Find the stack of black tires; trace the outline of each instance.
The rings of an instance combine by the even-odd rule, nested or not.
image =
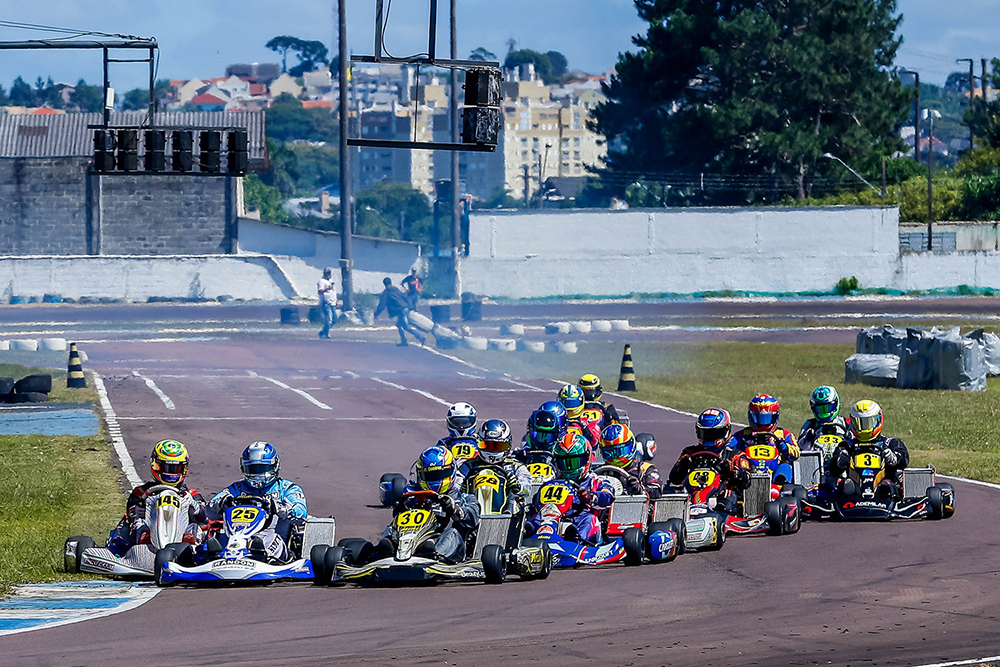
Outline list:
[[[39,403],[47,401],[52,388],[52,377],[48,374],[28,375],[17,381],[10,377],[0,377],[0,403]]]

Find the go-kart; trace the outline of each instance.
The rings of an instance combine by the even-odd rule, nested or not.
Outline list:
[[[852,449],[847,469],[839,479],[833,480],[810,496],[803,506],[812,518],[830,517],[845,520],[881,520],[926,518],[931,519],[947,519],[954,514],[955,493],[952,484],[936,481],[934,467],[906,468],[902,473],[901,485],[889,478],[881,446],[857,444]]]
[[[684,550],[683,544],[685,529],[683,519],[672,518],[661,521],[654,521],[654,514],[656,505],[645,490],[639,493],[632,493],[629,488],[629,473],[616,466],[606,465],[594,469],[594,474],[605,479],[615,491],[615,498],[608,515],[605,531],[607,537],[624,537],[625,532],[632,528],[639,529],[645,537],[647,558],[653,562],[666,562],[671,560]]]
[[[548,482],[556,479],[556,471],[554,465],[554,458],[551,452],[546,450],[528,450],[520,453],[519,458],[526,466],[532,481],[531,493],[531,497],[534,498],[542,486]]]
[[[818,487],[818,481],[814,479],[817,469],[816,464],[821,461],[822,454],[818,451],[802,452],[796,459],[790,460],[782,452],[781,444],[772,433],[757,433],[754,443],[746,447],[745,455],[750,464],[754,478],[767,477],[770,481],[770,500],[774,501],[793,496],[802,503],[808,498],[809,489]],[[800,507],[800,515],[804,515],[804,510]]]
[[[380,502],[383,507],[395,507],[403,497],[407,483],[407,478],[399,473],[386,473],[381,476],[379,484],[379,494]],[[460,466],[465,462],[478,456],[477,438],[470,436],[458,436],[451,439],[450,449],[455,460],[456,467]]]
[[[625,528],[620,537],[602,536],[602,542],[597,545],[587,544],[580,540],[572,523],[564,520],[576,501],[577,487],[567,480],[558,479],[545,483],[534,498],[538,508],[535,520],[539,523],[532,537],[547,543],[552,553],[553,563],[555,567],[574,567],[578,565],[598,565],[623,561],[628,565],[641,565],[647,552],[647,539],[642,529],[634,526]],[[676,555],[676,536],[671,535],[663,541],[671,546],[666,549]]]
[[[148,488],[145,503],[145,515],[148,519],[150,542],[133,545],[124,555],[119,556],[106,547],[97,547],[90,536],[75,536],[67,539],[64,546],[64,567],[66,572],[101,574],[132,578],[153,578],[156,553],[159,549],[172,545],[180,546],[185,532],[190,522],[191,497],[186,494],[179,494],[174,486],[157,485]]]
[[[502,583],[510,570],[524,579],[547,578],[552,562],[545,543],[521,539],[523,516],[503,512],[495,513],[492,497],[504,495],[505,481],[493,472],[476,476],[483,488],[481,502],[485,500],[489,510],[481,519],[479,527],[465,545],[466,559],[455,563],[448,554],[461,553],[458,532],[450,529],[451,519],[445,511],[438,493],[423,490],[406,492],[394,512],[393,520],[377,546],[359,538],[343,539],[334,547],[313,550],[313,561],[324,565],[314,567],[317,584],[405,582],[427,582],[452,579],[483,580],[489,583]],[[499,488],[486,491],[484,487],[496,483]],[[506,510],[506,502],[501,502],[499,509]]]
[[[289,520],[280,518],[271,497],[241,496],[227,499],[222,508],[222,527],[212,532],[207,540],[197,548],[187,545],[169,545],[156,552],[154,572],[157,586],[169,586],[179,583],[263,582],[284,579],[312,579],[314,574],[311,559],[300,557],[304,550],[312,550],[332,543],[335,536],[335,521],[331,518],[308,517],[302,525],[296,526]],[[287,544],[288,557],[281,559],[263,549],[260,533],[271,525]]]

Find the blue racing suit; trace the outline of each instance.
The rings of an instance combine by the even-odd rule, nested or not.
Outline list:
[[[223,502],[228,498],[236,498],[242,496],[264,497],[273,500],[277,510],[277,516],[271,518],[265,528],[258,535],[264,543],[264,547],[268,555],[280,561],[286,561],[288,557],[287,539],[292,526],[303,524],[307,516],[307,506],[305,494],[300,486],[291,481],[279,478],[266,487],[257,488],[242,480],[233,483],[212,498],[208,505],[216,512],[221,512]]]
[[[599,517],[600,513],[610,507],[615,498],[614,490],[610,483],[589,472],[577,484],[572,507],[561,519],[573,525],[581,542],[593,545],[600,545],[603,539],[603,530]],[[531,534],[536,533],[541,524],[541,518],[537,512],[541,507],[536,507],[536,514],[525,523]]]
[[[781,462],[773,471],[772,476],[773,483],[780,483],[781,478],[786,482],[791,483],[794,479],[792,462],[799,457],[800,451],[793,434],[785,429],[778,427],[772,432],[756,432],[749,426],[735,433],[727,443],[727,446],[747,455],[749,448],[759,443],[758,438],[767,436],[768,442],[772,443],[777,447]]]

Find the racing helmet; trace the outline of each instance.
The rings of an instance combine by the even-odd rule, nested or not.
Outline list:
[[[488,463],[495,464],[500,464],[509,456],[512,445],[512,437],[510,428],[505,421],[498,419],[490,419],[485,422],[480,429],[478,448],[480,456]]]
[[[824,385],[816,388],[812,393],[810,397],[810,406],[818,423],[823,424],[830,423],[839,415],[840,401],[837,390],[833,387]]]
[[[596,401],[600,399],[602,392],[601,382],[598,376],[589,373],[582,376],[577,384],[582,390],[587,401]]]
[[[696,436],[699,441],[710,448],[721,447],[728,441],[731,433],[731,419],[727,410],[716,408],[709,408],[701,413],[696,420],[695,427]]]
[[[583,391],[578,385],[568,384],[563,386],[559,393],[559,400],[566,409],[568,419],[573,420],[579,419],[583,413],[585,398]]]
[[[542,450],[551,451],[562,433],[555,415],[545,410],[536,410],[531,415],[528,422],[527,434],[528,448],[534,450]]]
[[[865,443],[875,440],[881,432],[883,424],[883,411],[879,404],[871,400],[861,400],[853,405],[850,415],[850,432],[858,442]]]
[[[777,399],[767,394],[761,394],[754,397],[750,402],[748,406],[748,421],[754,432],[772,432],[777,428],[780,412],[780,407]]]
[[[417,483],[420,489],[431,491],[441,494],[446,494],[451,488],[454,482],[456,471],[455,461],[453,455],[446,447],[435,445],[424,450],[420,455],[415,464],[415,471]]]
[[[570,433],[563,436],[553,449],[553,453],[555,468],[562,477],[574,481],[580,481],[588,474],[590,467],[590,447],[586,439],[581,434]]]
[[[464,402],[459,402],[450,406],[447,412],[446,420],[448,428],[457,435],[469,435],[474,431],[477,421],[477,414],[475,409],[471,404]]]
[[[560,432],[565,431],[567,426],[567,411],[564,405],[558,401],[548,401],[539,406],[538,410],[548,412],[554,416],[556,424]]]
[[[605,464],[627,469],[641,456],[633,434],[627,425],[616,423],[608,426],[601,432],[600,448]]]
[[[150,460],[150,470],[153,477],[159,483],[173,486],[177,486],[183,482],[188,472],[189,456],[185,445],[177,440],[168,439],[158,442],[152,449]]]
[[[254,441],[242,452],[240,465],[244,478],[249,485],[258,489],[266,488],[272,484],[278,479],[279,465],[279,458],[276,448],[268,442],[260,441]]]

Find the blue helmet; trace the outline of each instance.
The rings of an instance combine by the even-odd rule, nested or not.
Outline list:
[[[537,410],[551,413],[555,418],[560,430],[566,430],[568,420],[566,407],[559,401],[548,401],[542,404]]]
[[[550,411],[540,409],[533,412],[528,421],[527,433],[528,449],[551,451],[565,430],[561,427],[558,418]]]
[[[424,490],[433,491],[440,494],[446,494],[451,488],[454,482],[456,474],[455,460],[450,450],[443,446],[435,445],[424,450],[414,465],[418,486]]]
[[[244,478],[249,485],[258,489],[268,487],[278,479],[279,465],[279,458],[276,448],[269,443],[262,441],[257,441],[250,444],[242,453],[240,465]]]
[[[731,430],[731,419],[729,414],[726,410],[717,408],[709,408],[700,414],[695,425],[696,436],[701,443],[711,448],[720,447],[726,443],[730,436]]]

